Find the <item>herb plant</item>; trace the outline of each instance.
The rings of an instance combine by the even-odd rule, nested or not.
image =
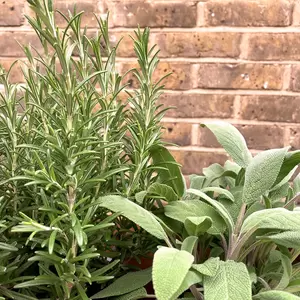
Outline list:
[[[151,235],[140,226],[125,218],[118,212],[112,213],[104,205],[100,206],[99,196],[114,195],[114,201],[121,201],[118,205],[122,207],[123,196],[149,210],[158,210],[161,203],[157,196],[157,189],[177,186],[178,199],[183,193],[183,183],[179,168],[161,140],[161,127],[159,122],[165,112],[156,102],[163,89],[162,81],[154,82],[153,77],[158,61],[156,47],[148,48],[149,30],[137,30],[133,39],[139,67],[135,70],[128,70],[137,78],[138,86],[133,90],[126,90],[125,74],[119,75],[116,66],[116,46],[110,45],[107,20],[98,19],[99,30],[94,37],[89,37],[87,30],[81,26],[82,12],[74,12],[67,15],[58,12],[68,25],[63,30],[56,26],[53,6],[50,0],[27,0],[36,17],[27,17],[29,23],[35,31],[41,43],[39,50],[25,44],[23,48],[27,59],[22,68],[25,80],[25,85],[14,85],[9,82],[10,73],[1,69],[0,78],[3,89],[0,94],[0,294],[3,299],[87,299],[130,269],[124,262],[132,257],[139,257],[155,250],[159,242],[157,234]],[[122,101],[121,93],[127,93],[126,101]],[[141,192],[148,189],[150,196]]]
[[[299,175],[291,182],[300,160],[300,151],[289,152],[287,148],[266,150],[253,157],[249,150],[243,137],[236,128],[226,122],[216,122],[203,125],[212,131],[220,143],[231,157],[233,161],[227,161],[224,166],[214,164],[203,170],[203,176],[191,175],[191,185],[181,200],[174,198],[172,192],[165,198],[168,203],[164,208],[164,216],[159,212],[147,212],[128,200],[124,201],[122,208],[118,207],[119,201],[114,201],[112,196],[103,197],[101,205],[123,214],[165,242],[167,246],[162,246],[155,252],[152,273],[155,295],[147,295],[159,300],[188,299],[229,299],[235,300],[260,299],[281,300],[300,299],[300,283],[299,279],[300,269],[298,258],[300,251],[300,211],[295,205],[299,196],[300,180]],[[139,299],[134,297],[138,292],[142,294],[141,285],[133,286],[131,299]],[[101,291],[94,299],[100,299]],[[112,201],[117,205],[111,205]],[[135,214],[135,210],[141,213]],[[167,194],[162,192],[162,196]]]

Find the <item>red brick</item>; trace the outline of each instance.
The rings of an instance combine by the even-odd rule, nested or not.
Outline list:
[[[146,1],[132,1],[124,0],[119,2],[114,3],[109,7],[112,12],[113,24],[118,27],[137,27],[138,25],[142,27],[192,27],[196,26],[196,19],[197,9],[195,1],[177,2],[171,4],[167,2]]]
[[[25,19],[23,15],[24,5],[26,1],[18,0],[13,0],[15,1],[10,0],[6,0],[4,1],[0,1],[0,26],[19,26],[23,24]]]
[[[206,152],[198,151],[172,151],[172,153],[175,159],[178,163],[182,165],[182,173],[186,175],[195,174],[202,174],[202,170],[210,165],[214,163],[218,163],[222,165],[224,164],[227,159],[228,161],[228,156],[224,153],[225,154],[219,153]]]
[[[30,31],[25,32],[23,31],[7,31],[9,32],[4,32],[0,33],[0,50],[1,56],[12,57],[24,57],[24,53],[22,49],[19,45],[19,44],[23,45],[27,45],[30,44],[35,47],[35,48],[40,50],[41,49],[41,45],[38,38],[34,32]]]
[[[164,80],[164,84],[166,89],[173,89],[184,90],[192,88],[192,78],[191,69],[192,65],[188,63],[181,63],[159,62],[157,69],[154,74],[154,78],[153,81],[156,82],[165,75],[171,72],[172,73],[168,78]],[[131,73],[124,78],[125,82],[129,82],[129,86],[134,88],[138,86],[137,78]],[[132,68],[136,68],[138,64],[132,63],[121,63],[121,73],[123,74]]]
[[[24,79],[23,74],[21,70],[21,67],[23,63],[19,61],[19,62],[16,63],[11,70],[9,79],[10,81],[10,83],[20,83],[24,82]],[[7,71],[9,70],[12,65],[14,61],[14,60],[11,59],[7,60],[8,59],[2,60],[0,58],[0,65]]]
[[[175,144],[181,146],[186,146],[191,145],[191,138],[192,124],[188,123],[165,123],[165,122],[162,124],[164,128],[163,131],[163,135],[162,137],[164,141]]]
[[[98,5],[99,1],[95,0],[89,0],[79,1],[75,3],[73,2],[75,1],[67,0],[55,0],[54,3],[54,8],[60,11],[66,15],[68,18],[69,14],[68,10],[69,11],[73,14],[74,10],[74,6],[76,3],[76,13],[78,13],[82,11],[84,11],[83,15],[82,16],[82,26],[93,27],[98,27],[98,24],[94,14],[95,14],[99,17],[99,13],[103,13],[107,10],[103,9],[100,9],[100,5]],[[66,26],[66,22],[63,17],[61,17],[57,12],[56,17],[57,26],[64,27]]]
[[[161,51],[160,54],[161,57],[176,57],[180,56],[187,57],[237,57],[240,53],[239,46],[241,38],[241,34],[237,33],[225,33],[193,32],[183,32],[171,33],[161,33],[153,36]]]
[[[292,65],[292,70],[291,81],[290,88],[291,90],[299,92],[300,90],[300,66],[298,65],[294,65],[293,67]]]
[[[299,150],[300,148],[300,126],[294,126],[290,128],[289,127],[290,139],[290,146],[292,147],[291,150]]]
[[[252,96],[241,96],[240,101],[240,109],[239,113],[241,119],[250,120],[266,121],[283,122],[299,122],[300,118],[300,97],[290,96],[257,95],[259,96],[250,95]]]
[[[171,109],[167,111],[166,115],[167,117],[184,118],[207,118],[211,117],[220,118],[229,118],[233,117],[233,109],[234,95],[220,95],[202,94],[194,93],[188,94],[182,93],[178,94],[168,93],[164,93],[160,98],[160,102],[166,107],[176,106],[176,109]]]
[[[249,34],[249,40],[248,45],[249,45],[247,58],[253,60],[300,60],[300,33],[258,33],[256,34]]]
[[[233,1],[231,0],[217,0],[213,1],[208,1],[204,3],[199,3],[199,17],[203,18],[204,15],[204,20],[200,19],[199,21],[207,26],[239,26],[243,27],[248,26],[287,26],[291,25],[292,19],[292,13],[293,5],[292,1],[284,0],[258,0],[254,1],[238,0]]]
[[[285,66],[276,64],[250,64],[245,63],[237,64],[206,63],[204,64],[200,64],[198,74],[198,88],[233,89],[261,89],[278,90],[283,87],[283,81]]]
[[[249,149],[265,150],[268,149],[282,147],[284,146],[283,137],[284,139],[284,128],[277,125],[235,125],[236,128],[241,132],[245,139],[247,143]],[[199,142],[199,146],[210,147],[214,148],[221,147],[214,136],[209,129],[201,127],[200,131]]]

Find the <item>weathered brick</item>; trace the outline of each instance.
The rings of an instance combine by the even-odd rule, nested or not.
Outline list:
[[[133,31],[123,32],[113,32],[111,31],[109,38],[111,45],[112,46],[116,46],[119,41],[121,40],[121,41],[118,46],[117,51],[117,56],[124,57],[136,57],[135,51],[134,50],[134,46],[132,38],[129,35],[134,36],[134,35]]]
[[[157,34],[153,37],[161,50],[160,55],[162,57],[175,57],[179,56],[188,57],[237,57],[240,53],[240,48],[239,46],[241,38],[241,34],[237,33],[226,33],[196,32],[189,32],[187,33],[183,32],[171,33],[163,33]]]
[[[224,153],[214,153],[207,151],[208,152],[196,151],[172,151],[172,153],[177,162],[182,165],[182,173],[186,175],[193,174],[202,174],[202,172],[203,168],[207,167],[212,164],[214,163],[218,163],[223,165],[226,160],[228,160],[228,156]]]
[[[247,58],[253,60],[300,60],[300,33],[256,33],[249,35],[249,40],[248,45],[249,45]]]
[[[220,95],[202,94],[194,93],[188,94],[182,93],[178,94],[168,93],[164,93],[160,98],[160,103],[164,104],[165,107],[175,106],[177,109],[171,109],[166,112],[166,117],[185,118],[207,118],[211,117],[220,118],[229,118],[233,116],[233,109],[234,95]]]
[[[25,19],[23,15],[23,13],[25,1],[19,0],[13,0],[15,1],[9,0],[2,0],[4,1],[0,1],[0,26],[19,26],[23,24]]]
[[[252,95],[250,96],[246,95],[240,97],[240,108],[239,113],[241,119],[252,120],[264,121],[285,122],[299,122],[300,118],[300,97],[290,96],[286,96],[260,95],[256,96]]]
[[[121,27],[137,27],[138,24],[142,27],[192,27],[196,26],[196,19],[197,9],[195,1],[181,2],[175,2],[171,4],[167,2],[145,1],[131,1],[126,0],[114,3],[109,7],[112,12],[112,17],[114,26]]]
[[[292,147],[291,150],[299,150],[300,148],[300,126],[294,126],[290,128],[289,127],[290,139],[290,146]]]
[[[24,79],[23,74],[21,70],[22,62],[20,61],[16,63],[11,70],[9,79],[10,83],[20,83],[24,82]],[[12,59],[0,59],[0,64],[7,72],[15,61]]]
[[[262,150],[274,148],[283,147],[284,145],[283,139],[284,133],[284,128],[277,125],[235,125],[236,128],[241,132],[245,139],[247,143],[249,149],[253,149]],[[200,131],[199,142],[199,146],[210,147],[214,148],[221,147],[214,136],[209,129],[201,127]]]
[[[41,49],[41,45],[35,33],[31,31],[26,32],[22,31],[6,31],[1,33],[0,34],[0,50],[1,56],[12,57],[24,57],[24,53],[22,49],[18,44],[19,43],[22,45],[26,45],[30,44],[36,48],[37,49]]]
[[[298,65],[293,65],[292,68],[291,80],[290,87],[291,90],[299,92],[300,90],[300,66]]]
[[[83,1],[80,1],[76,2],[76,13],[78,13],[84,10],[84,14],[82,14],[82,26],[91,27],[98,27],[97,21],[94,14],[98,15],[102,13],[106,12],[106,6],[98,4],[99,2],[98,0],[87,0]],[[60,11],[66,15],[67,16],[69,16],[69,10],[73,15],[74,11],[74,1],[68,0],[58,0],[54,1],[54,8]],[[65,27],[66,26],[66,22],[62,16],[60,14],[56,13],[56,19],[57,25],[61,27]],[[102,1],[100,2],[105,2],[106,1]]]
[[[293,5],[292,1],[284,0],[258,0],[254,1],[236,0],[217,0],[213,1],[208,1],[204,3],[199,3],[199,18],[204,16],[204,20],[199,20],[206,26],[239,26],[243,27],[248,26],[287,26],[291,25],[292,19],[292,13]]]
[[[178,63],[164,62],[160,62],[154,74],[153,82],[157,81],[165,75],[171,72],[173,73],[170,76],[164,80],[163,84],[164,84],[166,89],[173,89],[184,90],[192,88],[192,78],[191,69],[192,65],[188,63]],[[133,87],[134,88],[138,86],[137,78],[131,73],[127,75],[124,79],[124,81],[129,83],[129,87]],[[130,63],[122,63],[120,69],[122,74],[131,69],[132,68],[136,68],[138,64]]]
[[[164,128],[163,131],[163,135],[162,137],[164,141],[176,144],[180,146],[186,146],[191,145],[191,138],[192,124],[188,123],[165,123],[165,122],[162,124]]]
[[[206,63],[204,64],[200,64],[198,74],[198,87],[203,88],[214,88],[218,89],[222,88],[229,89],[261,89],[278,90],[283,87],[283,81],[285,66],[276,64],[250,64],[245,63],[237,64]]]

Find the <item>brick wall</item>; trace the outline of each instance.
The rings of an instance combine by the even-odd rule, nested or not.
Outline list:
[[[76,0],[78,10],[85,10],[84,23],[93,31],[96,25],[93,13],[104,14],[109,10],[111,14],[111,42],[125,36],[119,50],[120,64],[122,70],[132,66],[133,58],[132,44],[128,36],[137,25],[152,27],[151,41],[158,44],[161,49],[159,71],[160,75],[172,71],[173,73],[166,83],[166,93],[161,99],[162,103],[179,107],[168,112],[165,119],[165,139],[178,144],[181,148],[174,148],[173,152],[183,167],[184,174],[200,173],[202,168],[214,162],[223,162],[227,157],[214,138],[208,131],[198,125],[205,119],[225,119],[236,125],[245,136],[248,144],[254,153],[264,149],[290,145],[294,148],[300,148],[300,0],[206,0],[202,1],[174,0],[157,1],[125,0],[116,1],[86,0]],[[38,47],[38,43],[23,16],[28,10],[25,0],[0,0],[0,61],[7,69],[15,58],[22,59],[23,55],[15,39],[22,43],[32,43]],[[74,1],[64,0],[54,0],[56,7],[64,12],[68,8],[72,8]],[[21,73],[16,68],[12,80],[22,81]],[[63,25],[62,20],[58,20],[58,25]]]

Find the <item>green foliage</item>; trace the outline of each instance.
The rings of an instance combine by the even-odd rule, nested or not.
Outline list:
[[[188,267],[199,275],[198,281],[188,281],[190,285],[185,285],[186,291],[180,289],[182,298],[193,296],[193,299],[233,299],[299,299],[300,283],[299,277],[300,267],[296,261],[300,253],[299,241],[300,229],[300,221],[299,209],[295,208],[295,202],[298,198],[299,188],[299,177],[295,178],[294,183],[290,182],[297,167],[300,162],[300,158],[297,151],[289,153],[287,148],[264,151],[253,158],[249,156],[249,151],[243,138],[230,124],[218,123],[206,125],[216,136],[225,149],[239,165],[227,161],[224,166],[214,164],[203,170],[203,175],[191,175],[191,188],[187,190],[182,200],[168,203],[164,208],[165,216],[181,223],[183,229],[179,230],[179,226],[170,227],[175,231],[168,234],[174,248],[188,251],[193,257],[193,264],[186,262],[184,272],[174,270],[173,275],[164,276],[163,285],[155,284],[155,288],[157,299],[175,299],[171,296],[166,297],[170,285],[184,274],[189,279]],[[154,278],[162,278],[166,269],[163,264],[174,257],[171,253],[158,263],[156,258],[160,250],[155,253],[154,261],[156,261]],[[170,251],[175,252],[173,247]],[[179,284],[173,285],[178,288]]]
[[[136,31],[133,38],[138,68],[120,75],[116,67],[116,54],[119,43],[112,47],[109,41],[108,21],[97,18],[99,30],[92,36],[81,23],[83,12],[72,11],[66,15],[53,10],[52,0],[27,0],[33,13],[26,18],[41,42],[37,50],[30,45],[22,46],[27,60],[21,67],[26,83],[22,85],[10,84],[10,73],[0,69],[0,130],[0,297],[7,299],[88,299],[97,292],[105,291],[108,284],[130,271],[126,261],[154,251],[162,238],[168,242],[168,237],[156,216],[161,209],[163,200],[172,201],[178,200],[184,192],[184,184],[179,167],[161,140],[161,120],[165,111],[157,101],[163,90],[162,78],[155,82],[152,77],[159,62],[155,45],[149,49],[149,29]],[[119,290],[120,299],[135,299],[145,294],[144,281],[130,289]],[[125,76],[129,72],[137,79],[136,89],[127,90]],[[66,28],[57,28],[56,23],[57,14],[66,21]],[[142,214],[130,219],[131,214]]]

